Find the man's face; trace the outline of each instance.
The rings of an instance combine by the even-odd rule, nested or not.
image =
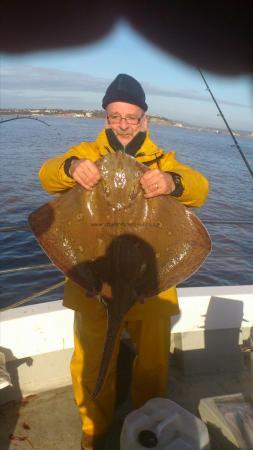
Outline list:
[[[120,142],[124,146],[128,144],[134,137],[139,131],[146,131],[147,127],[147,119],[145,115],[143,110],[139,107],[128,103],[120,102],[113,102],[108,105],[106,109],[107,117],[106,127],[112,129]]]

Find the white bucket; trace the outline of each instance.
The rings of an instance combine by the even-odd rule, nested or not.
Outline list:
[[[142,450],[152,448],[156,450],[210,450],[210,444],[209,437],[206,425],[198,418],[171,400],[162,398],[155,398],[150,400],[142,407],[130,413],[125,419],[120,437],[121,450]]]

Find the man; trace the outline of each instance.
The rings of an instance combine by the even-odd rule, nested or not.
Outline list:
[[[208,183],[204,176],[189,167],[183,165],[176,160],[174,152],[166,153],[151,141],[147,128],[145,93],[137,80],[127,74],[120,74],[110,85],[105,94],[102,105],[107,115],[105,128],[100,133],[95,142],[83,142],[73,147],[65,154],[46,161],[38,174],[44,187],[50,193],[55,194],[66,190],[78,183],[90,191],[102,178],[94,161],[110,152],[123,151],[132,155],[140,162],[147,165],[149,169],[140,180],[146,199],[160,195],[172,195],[187,206],[198,207],[204,203],[208,192]],[[106,330],[107,321],[104,306],[95,298],[86,297],[83,289],[70,280],[66,280],[64,296],[64,305],[75,310],[75,341],[71,369],[75,399],[81,415],[83,435],[82,448],[86,450],[103,450],[106,432],[112,420],[116,393],[115,380],[117,359],[119,348],[119,338],[116,344],[111,362],[103,388],[95,401],[90,401],[90,394],[94,388],[99,367]],[[164,396],[166,392],[169,349],[170,316],[178,312],[176,289],[172,288],[154,297],[148,298],[144,304],[135,304],[124,317],[124,327],[131,336],[136,345],[136,356],[133,368],[131,394],[134,407],[139,407],[151,398]]]

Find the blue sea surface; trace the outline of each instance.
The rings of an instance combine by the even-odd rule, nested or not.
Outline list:
[[[200,209],[193,210],[205,224],[211,236],[213,244],[212,252],[198,272],[180,286],[197,286],[238,285],[253,284],[253,180],[230,136],[206,132],[201,132],[158,125],[150,125],[151,138],[165,150],[175,150],[177,159],[183,163],[191,166],[204,173],[210,182],[210,195],[205,205]],[[98,132],[103,126],[103,120],[56,117],[41,118],[50,126],[35,120],[24,119],[6,122],[0,126],[0,185],[1,203],[0,228],[26,224],[28,215],[51,198],[41,187],[37,174],[40,167],[46,159],[64,153],[71,146],[85,140],[94,140]],[[30,231],[14,231],[12,232],[0,232],[0,284],[1,288],[0,306],[6,306],[64,279],[63,275],[55,267],[1,274],[2,270],[49,263],[47,256],[43,253]],[[253,140],[239,137],[238,141],[253,169]],[[37,299],[37,303],[62,298],[62,288]]]

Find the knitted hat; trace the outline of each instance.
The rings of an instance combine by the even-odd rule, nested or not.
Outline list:
[[[139,106],[139,107],[145,111],[149,108],[148,107],[145,101],[145,94],[143,89],[140,83],[134,78],[126,74],[119,74],[115,79],[108,87],[102,101],[102,107],[105,109],[109,103],[116,102],[124,102]]]

